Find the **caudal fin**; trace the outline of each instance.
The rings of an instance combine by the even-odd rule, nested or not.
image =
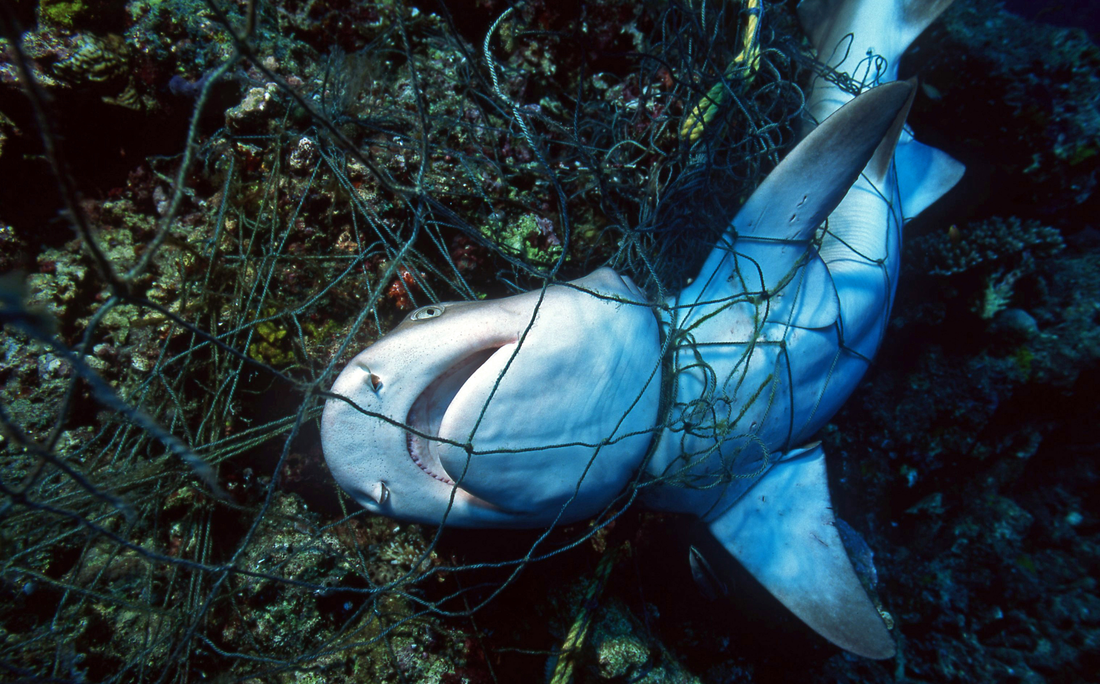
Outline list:
[[[818,59],[860,81],[867,75],[866,67],[870,67],[870,77],[875,78],[875,65],[865,62],[869,51],[886,60],[886,70],[880,73],[883,82],[896,79],[897,63],[903,53],[922,31],[927,28],[954,0],[801,0],[797,8],[800,22],[818,53]]]

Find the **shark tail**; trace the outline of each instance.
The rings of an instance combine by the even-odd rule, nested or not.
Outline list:
[[[820,61],[864,88],[896,80],[901,56],[916,39],[954,0],[800,0],[797,9],[800,23],[814,46]],[[913,218],[953,187],[962,177],[965,167],[944,152],[916,142],[910,131],[899,126],[899,131],[888,136],[867,168],[869,179],[875,187],[882,187],[891,157],[897,159],[900,208],[905,219]],[[816,79],[808,98],[808,109],[812,119],[821,122],[854,96],[823,79]]]
[[[951,4],[954,0],[800,0],[797,9],[800,23],[814,46],[821,61],[860,82],[869,77],[884,82],[897,79],[897,63],[902,54],[915,39]],[[866,60],[870,53],[882,58],[885,62]]]
[[[709,523],[711,533],[761,584],[792,612],[830,642],[864,657],[880,659],[893,657],[895,645],[880,614],[864,589],[847,554],[836,526],[827,486],[824,452],[819,443],[790,453],[727,510]]]

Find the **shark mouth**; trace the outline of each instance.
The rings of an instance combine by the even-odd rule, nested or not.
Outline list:
[[[437,451],[441,443],[437,440],[444,417],[461,388],[492,356],[505,347],[511,347],[515,343],[506,343],[498,346],[480,350],[464,358],[435,378],[415,400],[407,416],[406,424],[420,434],[410,431],[406,432],[408,451],[413,462],[422,470],[433,478],[451,486],[455,483],[443,466]]]

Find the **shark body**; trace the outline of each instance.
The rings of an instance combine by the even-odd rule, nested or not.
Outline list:
[[[823,62],[859,81],[882,83],[855,98],[828,82],[814,83],[806,108],[818,124],[768,176],[735,217],[692,283],[656,310],[630,279],[604,267],[578,280],[495,301],[433,304],[422,308],[353,359],[336,380],[322,418],[322,445],[331,470],[345,491],[372,512],[425,523],[472,527],[540,527],[585,519],[606,510],[633,481],[647,507],[697,515],[729,552],[784,604],[827,639],[862,656],[884,658],[894,654],[894,642],[857,578],[833,523],[821,446],[807,441],[829,420],[854,389],[882,340],[899,270],[901,225],[957,183],[963,169],[945,154],[916,143],[903,127],[913,87],[893,82],[900,54],[950,0],[804,0],[798,9]],[[886,58],[882,73],[860,73],[872,53]],[[834,51],[851,34],[850,50]]]

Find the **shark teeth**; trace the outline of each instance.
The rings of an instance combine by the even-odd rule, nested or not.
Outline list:
[[[431,457],[427,440],[411,432],[407,432],[406,437],[407,445],[410,456],[413,461],[419,468],[432,477],[449,485],[454,485],[453,481],[445,475],[441,475],[431,470],[425,465],[424,460]]]

